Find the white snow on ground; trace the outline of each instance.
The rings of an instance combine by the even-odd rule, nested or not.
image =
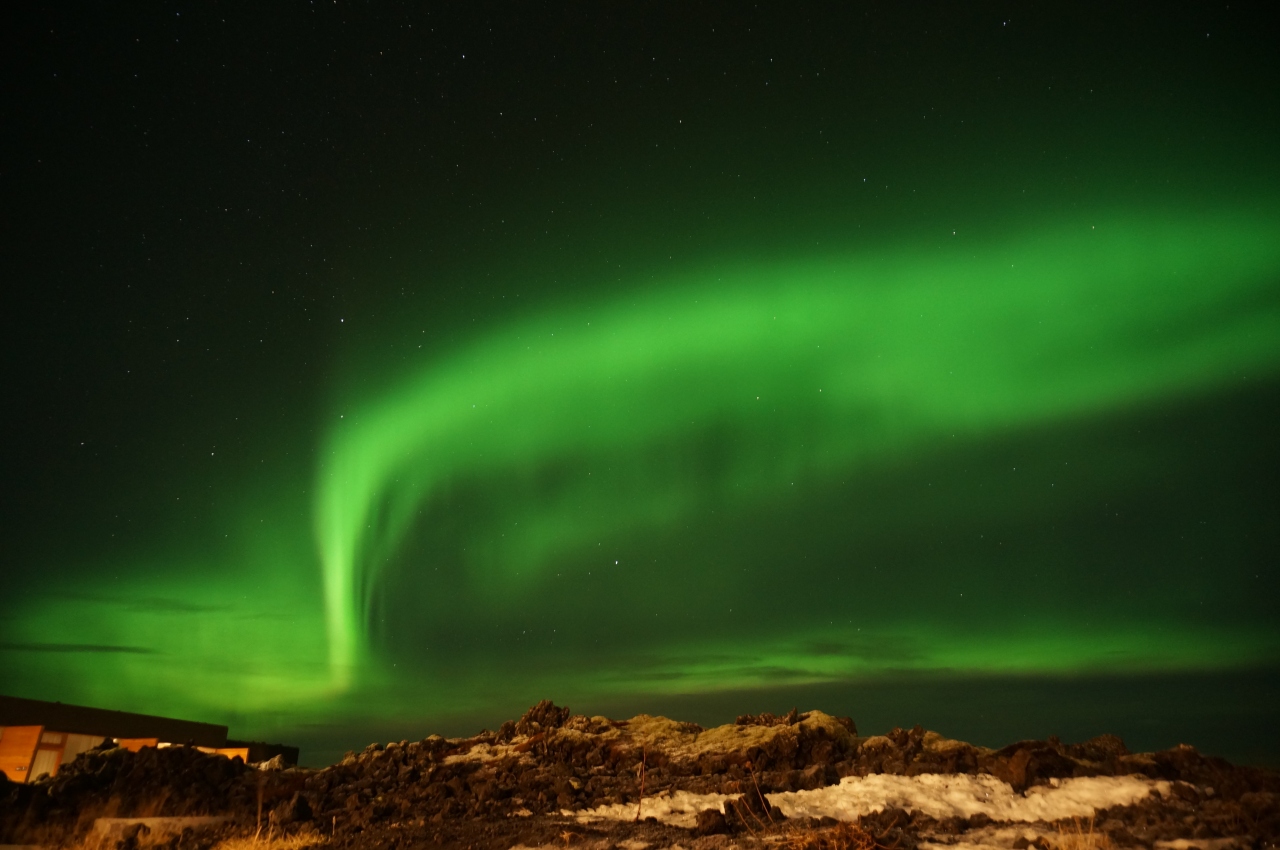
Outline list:
[[[892,806],[938,818],[984,814],[996,821],[1011,822],[1049,821],[1093,815],[1100,808],[1137,803],[1154,791],[1167,794],[1170,783],[1135,776],[1071,778],[1046,786],[1033,786],[1023,795],[1014,792],[1010,785],[990,776],[928,774],[909,777],[879,774],[862,777],[846,777],[837,785],[809,791],[787,792],[766,795],[787,817],[830,817],[848,821]],[[709,808],[722,809],[729,795],[679,792],[643,800],[642,818],[652,816],[665,823],[688,828],[695,826],[697,812]],[[636,818],[637,804],[613,804],[573,813],[582,821],[606,819],[629,820]]]
[[[863,777],[847,777],[837,785],[811,791],[790,792],[767,795],[788,816],[832,817],[847,820],[892,806],[938,818],[984,814],[997,821],[1047,821],[1092,815],[1098,808],[1132,804],[1146,797],[1154,790],[1167,791],[1169,783],[1135,776],[1070,778],[1050,786],[1033,786],[1023,795],[1014,792],[1010,785],[989,775],[927,774],[912,777],[879,774]]]
[[[641,818],[654,817],[663,823],[691,829],[696,825],[697,812],[707,809],[723,810],[723,803],[735,797],[730,795],[718,794],[699,794],[683,791],[677,791],[670,794],[663,792],[657,797],[645,797],[640,813]],[[638,808],[636,803],[605,805],[592,809],[575,812],[564,810],[562,814],[576,816],[581,823],[596,820],[617,820],[630,821],[636,818]]]

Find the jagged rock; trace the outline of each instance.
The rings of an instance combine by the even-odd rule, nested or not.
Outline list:
[[[261,771],[276,772],[287,769],[290,765],[281,753],[271,758],[251,765]]]
[[[695,834],[703,836],[728,833],[729,825],[723,813],[717,809],[706,809],[698,812],[695,830]]]
[[[272,810],[270,817],[270,823],[276,827],[281,827],[308,822],[312,819],[313,813],[307,798],[299,792],[294,794],[289,800]]]
[[[800,715],[794,707],[786,715],[776,716],[767,712],[756,715],[747,714],[738,716],[734,725],[745,726],[760,726],[793,725],[806,718],[809,714]]]
[[[1119,759],[1130,754],[1123,740],[1116,735],[1104,734],[1093,738],[1081,743],[1070,745],[1064,748],[1065,753],[1076,760],[1104,764],[1113,764]]]
[[[1040,783],[1047,779],[1070,777],[1075,774],[1078,763],[1063,754],[1049,742],[1033,741],[1023,741],[1008,746],[982,759],[981,764],[984,771],[1008,783],[1017,791],[1023,791],[1031,785]]]
[[[572,716],[569,708],[557,707],[551,700],[542,700],[530,709],[514,725],[514,730],[517,735],[528,735],[560,728]]]
[[[711,844],[729,830],[738,842],[774,830],[837,829],[832,824],[782,825],[782,814],[765,796],[783,791],[800,792],[838,783],[842,776],[986,773],[1021,789],[1073,777],[1139,774],[1167,782],[1161,795],[1137,804],[1100,811],[1096,818],[1116,846],[1151,845],[1157,840],[1227,837],[1247,832],[1258,847],[1280,835],[1280,776],[1260,769],[1236,767],[1185,746],[1158,753],[1130,753],[1119,738],[1104,735],[1075,745],[1049,740],[1020,742],[995,751],[916,728],[896,728],[884,735],[858,739],[854,722],[815,711],[741,717],[738,723],[709,728],[645,714],[623,721],[577,715],[546,700],[495,731],[453,740],[434,735],[421,740],[374,744],[324,770],[265,771],[186,748],[90,751],[46,781],[26,785],[0,784],[0,843],[23,843],[40,828],[40,843],[71,845],[80,840],[94,812],[113,805],[113,814],[127,816],[149,806],[147,814],[230,814],[232,830],[256,826],[259,803],[279,834],[320,827],[335,850],[369,846],[494,844],[476,837],[497,830],[517,845],[564,809],[576,811],[607,805],[638,806],[642,764],[645,801],[681,792],[728,794],[725,812],[705,810],[688,826]],[[824,835],[823,841],[873,840],[911,850],[919,832],[955,836],[990,825],[986,815],[938,820],[891,810],[860,821],[862,833]],[[648,842],[682,843],[670,834],[643,832],[675,828],[643,822],[614,827],[614,835],[646,836]],[[541,845],[577,840],[557,833],[539,833]]]

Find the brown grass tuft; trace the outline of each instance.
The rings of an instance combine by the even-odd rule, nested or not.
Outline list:
[[[214,846],[213,850],[301,850],[305,848],[318,846],[326,842],[326,839],[313,832],[305,831],[293,835],[281,836],[256,836],[237,837],[225,839]]]
[[[858,824],[850,822],[843,822],[830,827],[789,829],[782,837],[782,846],[788,850],[877,850],[879,845],[875,837],[868,831]]]
[[[1057,839],[1054,843],[1057,850],[1116,850],[1107,833],[1094,830],[1094,818],[1090,816],[1087,833],[1082,825],[1079,818],[1073,818],[1073,826],[1065,828],[1061,823],[1057,826],[1058,833]]]

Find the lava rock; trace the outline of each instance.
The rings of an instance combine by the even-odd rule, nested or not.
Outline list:
[[[549,700],[542,700],[527,711],[514,725],[515,734],[524,736],[561,728],[571,716],[571,710],[566,707],[559,707]]]
[[[794,706],[786,715],[778,716],[767,712],[756,715],[746,714],[737,717],[734,725],[743,726],[766,726],[794,725],[809,717],[808,713],[800,714]]]
[[[694,833],[699,836],[729,833],[729,824],[724,814],[716,809],[704,809],[698,813]]]
[[[309,822],[313,816],[312,809],[306,797],[299,792],[293,795],[289,800],[272,810],[270,817],[270,823],[277,827],[287,826]]]

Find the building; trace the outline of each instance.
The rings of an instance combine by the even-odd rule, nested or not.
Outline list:
[[[281,745],[228,740],[226,726],[0,695],[0,770],[10,781],[24,783],[46,775],[55,775],[60,766],[109,739],[119,746],[135,751],[146,746],[193,746],[203,751],[254,763],[279,756],[288,764],[297,764],[298,748]]]

